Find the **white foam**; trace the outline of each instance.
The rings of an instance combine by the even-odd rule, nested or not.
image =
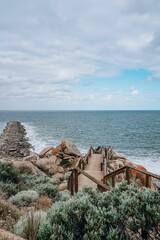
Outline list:
[[[34,148],[35,152],[39,153],[43,148],[47,147],[47,143],[43,140],[41,138],[39,135],[38,131],[35,129],[37,128],[27,123],[21,123],[23,124],[25,128],[27,133],[27,137],[28,137],[30,142]]]
[[[139,164],[143,166],[149,171],[156,174],[160,175],[160,157],[156,158],[153,158],[153,155],[152,157],[148,157],[142,158],[144,159],[138,158],[138,159],[134,157],[129,157],[129,161],[130,160],[136,164]]]

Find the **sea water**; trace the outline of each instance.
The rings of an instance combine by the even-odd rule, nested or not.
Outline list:
[[[96,147],[101,145],[106,146],[112,146],[113,150],[126,156],[130,160],[138,164],[145,166],[148,170],[158,174],[160,174],[160,111],[0,111],[0,132],[2,132],[6,124],[6,122],[14,120],[19,121],[24,125],[27,131],[27,136],[29,137],[30,141],[35,148],[35,151],[38,152],[47,146],[54,146],[59,145],[62,140],[66,139],[75,143],[82,153],[85,154],[90,146]]]

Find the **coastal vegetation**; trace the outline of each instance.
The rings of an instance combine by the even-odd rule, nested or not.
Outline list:
[[[24,151],[16,150],[17,154],[15,153],[13,143],[11,151],[7,151],[8,147],[3,148],[4,143],[2,140],[0,154],[0,239],[1,237],[1,232],[6,230],[20,236],[20,239],[31,240],[89,240],[134,240],[142,239],[150,240],[155,239],[159,240],[160,232],[160,193],[152,180],[152,190],[144,187],[143,183],[145,179],[144,170],[138,176],[136,169],[131,171],[132,177],[131,185],[127,185],[125,174],[121,172],[116,178],[116,186],[111,189],[112,182],[106,181],[108,192],[101,192],[96,189],[89,187],[85,187],[78,192],[73,196],[67,189],[67,181],[71,178],[74,180],[75,163],[85,165],[85,157],[91,154],[87,154],[83,159],[73,143],[64,140],[58,147],[48,147],[44,149],[38,154],[31,152],[29,156],[17,157],[29,151],[25,147],[30,145],[23,144]],[[126,163],[130,161],[123,157],[110,150],[110,156],[107,167],[110,174],[117,169],[124,168]],[[20,125],[13,123],[16,127]],[[24,134],[26,131],[20,131]],[[2,136],[6,139],[6,135]]]

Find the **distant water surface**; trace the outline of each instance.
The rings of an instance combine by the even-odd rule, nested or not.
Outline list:
[[[114,150],[128,157],[132,161],[143,165],[150,171],[160,174],[160,111],[0,111],[0,133],[2,131],[8,121],[14,120],[22,122],[26,128],[28,136],[32,144],[35,148],[35,151],[39,152],[44,147],[48,145],[58,145],[62,139],[68,139],[75,143],[82,153],[86,153],[90,146],[96,147],[100,145],[107,146],[112,146]]]

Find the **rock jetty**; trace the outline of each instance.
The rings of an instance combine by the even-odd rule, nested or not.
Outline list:
[[[3,132],[0,136],[0,155],[1,157],[5,157],[22,158],[30,155],[30,151],[33,147],[32,146],[29,142],[27,137],[26,136],[26,131],[22,124],[21,123],[16,121],[11,121],[13,122],[8,122]]]

